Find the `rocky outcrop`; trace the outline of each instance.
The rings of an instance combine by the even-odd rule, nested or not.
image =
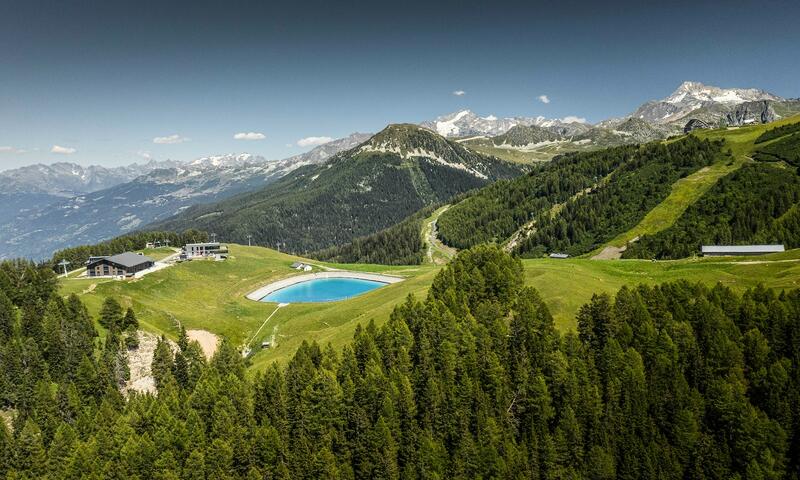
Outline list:
[[[516,147],[525,146],[533,144],[539,144],[543,142],[551,142],[561,140],[563,136],[545,128],[531,125],[531,126],[518,125],[513,127],[507,132],[492,139],[494,145],[508,145]]]
[[[746,102],[736,105],[725,117],[726,123],[730,126],[739,126],[753,124],[773,122],[777,117],[771,101],[767,100],[756,101]]]

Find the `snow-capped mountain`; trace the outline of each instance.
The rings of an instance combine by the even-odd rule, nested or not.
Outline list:
[[[185,162],[151,162],[135,176],[135,167],[119,167],[132,178],[122,177],[108,188],[85,190],[65,196],[68,191],[58,190],[59,195],[26,193],[15,202],[4,199],[11,208],[0,209],[0,258],[23,256],[40,259],[49,257],[56,250],[69,246],[93,243],[125,233],[156,221],[165,219],[193,205],[218,201],[231,196],[260,188],[304,165],[323,162],[339,151],[351,148],[367,138],[367,134],[354,134],[345,138],[333,141],[305,153],[281,160],[268,160],[260,156],[245,153],[208,156]],[[55,181],[36,186],[43,192],[56,192],[52,187]]]
[[[653,123],[659,123],[664,124],[683,120],[695,112],[705,109],[717,112],[722,115],[742,103],[763,101],[782,102],[783,98],[760,89],[750,88],[743,89],[737,88],[726,89],[713,86],[708,86],[698,82],[687,81],[683,83],[669,96],[661,100],[649,101],[638,108],[631,116]]]
[[[172,162],[158,162],[152,161],[142,165],[135,164],[119,167],[106,167],[95,165],[85,167],[78,164],[65,162],[55,163],[50,165],[36,164],[8,170],[0,171],[0,193],[5,194],[34,193],[65,197],[99,190],[129,181],[152,170],[169,165]]]
[[[463,110],[435,118],[435,120],[422,122],[420,125],[446,137],[494,136],[506,133],[512,128],[519,125],[524,126],[537,126],[567,132],[572,133],[586,129],[588,125],[585,120],[575,117],[567,117],[563,119],[548,119],[542,116],[532,117],[499,118],[493,115],[482,117],[469,110]]]

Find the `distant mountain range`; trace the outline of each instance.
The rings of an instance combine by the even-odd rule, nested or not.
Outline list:
[[[494,136],[502,134],[517,126],[534,126],[546,128],[566,135],[570,135],[584,130],[589,127],[584,120],[579,118],[549,119],[540,116],[535,118],[529,117],[499,118],[492,115],[481,117],[469,110],[464,110],[441,116],[431,121],[424,121],[419,125],[434,131],[443,136],[453,138],[475,136]]]
[[[449,200],[453,196],[485,185],[497,179],[514,177],[522,173],[523,167],[482,155],[426,129],[413,125],[403,124],[390,126],[358,146],[335,155],[325,163],[299,168],[281,179],[256,191],[215,204],[196,206],[152,228],[180,231],[189,227],[214,232],[227,241],[246,242],[249,234],[257,244],[297,252],[310,252],[345,243],[393,225],[421,208]]]
[[[230,154],[206,157],[187,162],[164,161],[118,168],[88,167],[65,163],[48,166],[38,165],[0,172],[1,200],[5,202],[0,217],[0,258],[23,256],[43,259],[62,247],[95,242],[125,233],[176,214],[193,205],[217,201],[264,186],[299,167],[323,162],[338,151],[351,148],[369,138],[368,134],[357,133],[315,148],[308,152],[278,161],[271,161],[249,154]]]
[[[73,163],[62,162],[49,165],[37,164],[10,170],[0,171],[0,191],[3,195],[16,194],[45,194],[54,196],[67,197],[99,190],[132,180],[139,176],[173,162],[151,162],[141,165],[137,164],[121,167],[106,167],[94,165],[86,167]]]
[[[340,244],[389,226],[416,209],[494,180],[515,175],[532,162],[549,160],[559,154],[655,140],[682,133],[684,129],[765,123],[800,112],[799,99],[786,99],[759,89],[725,89],[686,81],[666,98],[647,102],[624,117],[605,120],[594,125],[575,117],[549,119],[542,117],[485,118],[466,109],[415,125],[393,125],[376,135],[357,133],[283,160],[272,161],[246,153],[211,156],[185,162],[163,161],[112,168],[64,163],[31,166],[0,172],[0,258],[22,256],[45,259],[56,249],[84,243],[93,243],[155,223],[173,228],[209,228],[240,242],[251,233],[264,243],[304,252]]]
[[[462,138],[474,136],[496,136],[504,134],[516,127],[540,127],[554,133],[560,138],[581,136],[593,128],[602,128],[610,130],[633,118],[655,125],[662,125],[675,132],[679,132],[691,118],[698,118],[716,125],[721,122],[730,126],[739,126],[752,123],[767,123],[781,117],[800,112],[800,100],[784,98],[759,89],[749,88],[745,89],[735,88],[726,89],[689,81],[683,83],[667,98],[647,102],[625,117],[605,120],[593,126],[578,117],[567,117],[563,119],[548,119],[544,117],[523,117],[501,118],[492,115],[481,117],[468,109],[441,116],[434,120],[424,121],[420,125],[449,138]]]

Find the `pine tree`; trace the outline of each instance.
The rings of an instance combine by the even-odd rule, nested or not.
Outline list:
[[[0,477],[4,477],[13,464],[13,440],[9,432],[4,419],[0,419]]]
[[[57,378],[61,378],[66,372],[63,368],[65,367],[66,347],[64,343],[64,336],[62,332],[62,327],[64,312],[59,302],[54,299],[49,302],[44,315],[43,326],[43,336],[41,339],[42,349],[42,353],[50,368],[50,373]]]
[[[16,321],[16,312],[14,306],[4,292],[0,289],[0,345],[13,335]]]
[[[23,428],[16,443],[16,460],[14,464],[16,469],[29,475],[33,478],[37,478],[45,475],[47,459],[41,432],[36,423],[29,419],[25,423]]]
[[[115,329],[121,332],[123,323],[123,318],[122,309],[118,302],[113,297],[107,297],[104,302],[101,309],[99,321],[100,325],[108,329]]]
[[[151,369],[157,388],[161,388],[167,384],[174,381],[173,373],[174,365],[174,361],[173,352],[166,338],[162,336],[158,341],[157,345],[154,351]]]
[[[139,323],[137,318],[132,308],[128,308],[123,319],[121,323],[121,329],[124,330],[131,330],[129,329],[135,330],[139,328]]]
[[[47,458],[47,473],[52,478],[64,478],[70,457],[72,456],[77,442],[77,435],[73,428],[67,423],[61,423],[58,428],[49,447]]]

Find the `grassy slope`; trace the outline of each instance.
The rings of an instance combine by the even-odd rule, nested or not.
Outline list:
[[[424,244],[425,252],[425,263],[432,264],[441,265],[445,264],[456,254],[456,250],[443,244],[437,239],[432,237],[432,233],[433,223],[438,219],[440,215],[450,207],[450,205],[445,205],[434,211],[430,216],[423,220],[421,233]]]
[[[654,262],[647,260],[631,260],[603,261],[584,259],[555,260],[545,259],[523,260],[527,283],[539,290],[555,318],[557,326],[564,331],[576,328],[575,316],[580,306],[590,300],[592,294],[602,292],[613,293],[624,285],[653,284],[683,279],[694,282],[699,281],[712,285],[719,282],[734,288],[746,288],[762,283],[769,287],[780,288],[797,288],[800,283],[800,249],[780,254],[756,257],[734,258],[713,258]]]
[[[190,328],[200,328],[226,336],[238,346],[249,340],[276,305],[247,300],[243,295],[275,279],[297,274],[288,265],[297,258],[262,248],[231,245],[232,257],[228,262],[197,261],[181,264],[152,274],[138,281],[88,280],[62,280],[64,294],[79,293],[95,317],[105,296],[114,296],[125,305],[135,307],[143,328],[174,338],[176,333],[175,318]],[[658,262],[631,260],[607,262],[584,259],[557,260],[543,259],[523,260],[527,283],[539,290],[552,312],[560,329],[574,329],[577,310],[597,292],[615,292],[621,285],[651,284],[684,279],[714,284],[718,281],[734,287],[748,287],[761,283],[778,288],[796,287],[800,277],[800,250],[765,257],[733,259],[723,258]],[[439,268],[434,266],[388,267],[377,265],[336,265],[342,269],[392,273],[409,277],[404,282],[381,288],[350,300],[320,304],[294,304],[279,310],[254,340],[256,344],[276,334],[277,348],[257,352],[253,358],[254,369],[262,369],[271,361],[287,361],[303,340],[314,340],[340,347],[350,340],[357,324],[367,324],[371,318],[380,323],[386,320],[394,307],[408,295],[423,297]],[[85,292],[91,284],[97,285],[92,292]]]
[[[529,164],[538,162],[549,161],[556,155],[567,153],[573,151],[579,151],[592,149],[568,142],[564,142],[548,145],[544,145],[536,148],[526,149],[501,148],[493,145],[490,139],[477,139],[460,142],[464,146],[483,154],[496,157],[510,162],[522,164]]]
[[[263,248],[230,245],[232,258],[227,262],[197,261],[180,264],[151,274],[137,281],[70,279],[62,281],[62,292],[66,295],[74,292],[80,294],[93,315],[97,315],[105,296],[114,296],[125,306],[133,306],[144,329],[174,337],[177,331],[175,320],[182,322],[188,328],[200,328],[225,336],[238,345],[248,340],[274,309],[276,305],[247,300],[244,296],[251,291],[276,279],[298,274],[288,266],[298,258]],[[366,323],[373,317],[379,321],[385,320],[393,307],[409,294],[424,295],[437,269],[431,266],[393,267],[370,265],[336,265],[336,267],[354,270],[391,273],[409,277],[406,281],[379,289],[347,301],[323,304],[291,305],[279,311],[259,335],[257,342],[272,335],[274,326],[278,327],[278,348],[258,352],[254,358],[256,366],[275,359],[285,360],[292,354],[303,339],[342,344],[351,338],[357,323]]]
[[[678,181],[673,185],[671,194],[660,204],[646,215],[638,225],[608,242],[606,246],[622,247],[629,241],[644,234],[654,234],[671,226],[685,210],[705,193],[721,178],[739,168],[747,162],[754,149],[754,142],[757,137],[767,130],[784,124],[797,122],[799,117],[795,116],[768,124],[739,128],[731,130],[723,129],[706,131],[700,130],[695,133],[698,137],[712,139],[725,138],[726,142],[725,151],[729,147],[733,153],[733,161],[726,157],[721,159],[714,164]],[[597,253],[601,248],[591,254]]]
[[[167,257],[176,253],[174,249],[170,247],[160,247],[162,248],[144,249],[139,252],[157,261],[159,261]]]

